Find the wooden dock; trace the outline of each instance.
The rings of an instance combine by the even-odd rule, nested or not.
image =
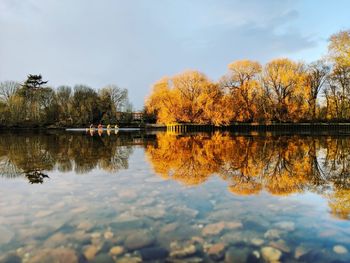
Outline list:
[[[235,123],[231,125],[227,126],[218,126],[202,124],[171,123],[166,125],[166,130],[169,132],[179,133],[196,132],[212,132],[210,131],[220,130],[236,132],[288,132],[292,133],[305,132],[331,132],[350,133],[350,123]]]

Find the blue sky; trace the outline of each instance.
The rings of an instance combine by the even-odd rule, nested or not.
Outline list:
[[[84,84],[99,88],[111,83],[128,89],[131,100],[136,109],[142,108],[145,96],[150,92],[152,84],[164,75],[172,75],[188,69],[197,69],[207,74],[211,79],[216,80],[227,71],[227,64],[238,59],[254,59],[263,63],[275,57],[287,57],[308,62],[322,57],[327,49],[327,40],[330,35],[340,30],[350,28],[350,1],[342,0],[327,1],[323,0],[249,0],[242,1],[226,0],[73,0],[0,0],[0,81],[9,80],[23,81],[27,74],[41,73],[51,86]]]

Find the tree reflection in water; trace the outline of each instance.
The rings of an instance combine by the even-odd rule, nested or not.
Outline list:
[[[8,133],[0,135],[0,175],[8,178],[12,178],[22,176],[26,177],[30,183],[43,183],[45,178],[48,178],[47,172],[57,169],[58,171],[65,172],[73,171],[77,173],[85,173],[90,171],[95,168],[100,168],[109,172],[115,172],[119,170],[128,168],[128,159],[132,151],[132,137],[122,136],[101,137],[97,136],[91,137],[84,134],[64,133],[41,134],[25,133],[12,134]],[[130,143],[126,143],[129,139]]]
[[[212,175],[218,175],[227,182],[229,191],[238,195],[245,195],[258,194],[263,190],[275,195],[287,195],[309,191],[317,193],[327,198],[332,215],[340,218],[349,219],[350,209],[350,138],[324,136],[320,137],[302,136],[234,136],[228,133],[221,133],[217,132],[212,134],[197,134],[185,136],[168,133],[157,134],[157,144],[146,146],[146,154],[156,173],[166,179],[173,179],[188,185],[196,185],[204,182]]]
[[[93,135],[61,132],[49,134],[17,133],[0,134],[0,175],[9,178],[24,176],[32,183],[43,183],[48,177],[48,172],[54,170],[65,172],[71,171],[82,174],[97,168],[113,173],[128,168],[128,160],[134,145],[139,145],[145,147],[147,157],[155,172],[165,179],[172,179],[187,185],[197,185],[204,182],[213,175],[217,175],[228,183],[228,190],[235,195],[252,195],[266,191],[274,195],[288,195],[296,193],[313,192],[327,198],[331,213],[338,218],[349,219],[350,211],[350,137],[317,136],[281,136],[273,135],[239,136],[228,133],[201,133],[186,135],[167,133],[158,133],[154,136],[140,133],[133,133],[113,135]]]

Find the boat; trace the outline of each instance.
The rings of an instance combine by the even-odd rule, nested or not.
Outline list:
[[[74,131],[78,132],[87,131],[95,132],[100,131],[138,131],[142,129],[138,128],[109,128],[111,129],[103,128],[99,128],[101,129],[95,128],[67,128],[64,130],[69,131]]]

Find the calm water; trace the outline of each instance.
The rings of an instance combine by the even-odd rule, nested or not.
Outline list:
[[[272,136],[260,135],[241,136],[224,133],[180,135],[165,133],[145,134],[135,133],[92,135],[83,133],[53,132],[37,133],[0,133],[0,262],[214,262],[350,262],[350,137],[317,136]]]

